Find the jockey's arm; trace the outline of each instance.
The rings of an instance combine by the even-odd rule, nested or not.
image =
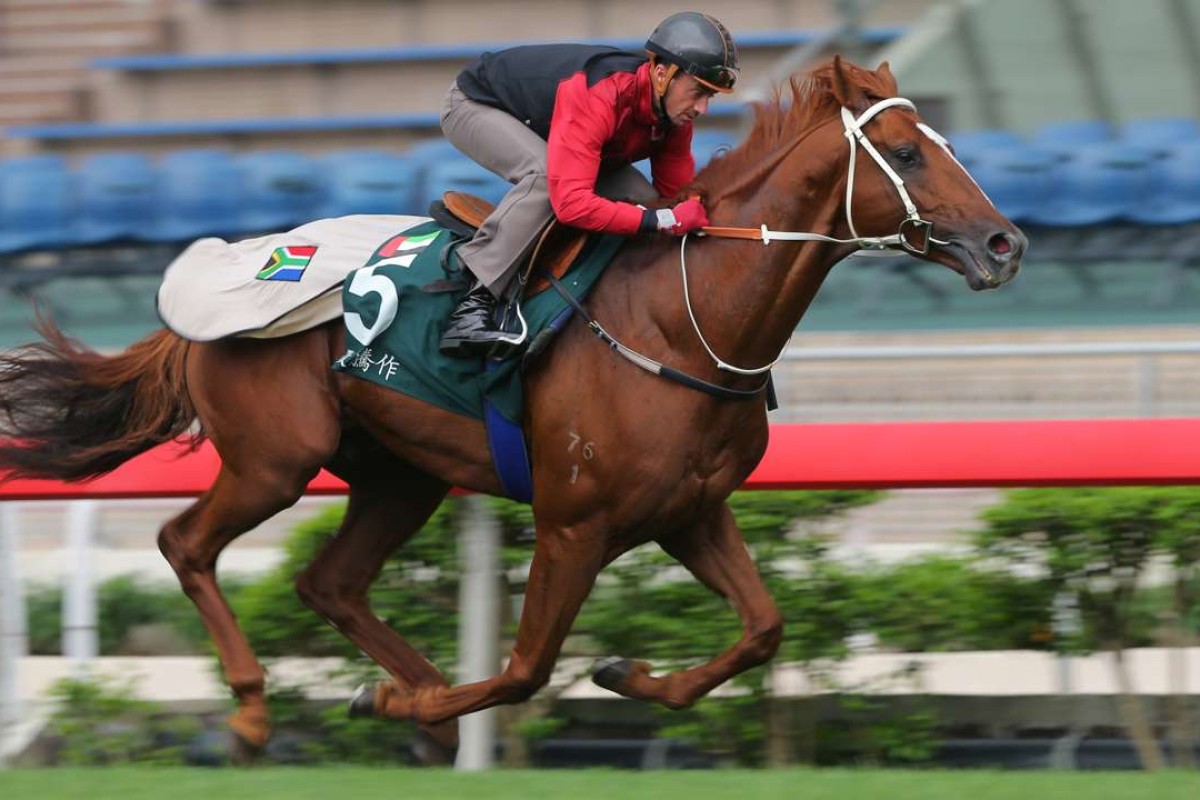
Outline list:
[[[559,85],[547,148],[547,167],[550,201],[556,216],[563,223],[587,230],[628,236],[658,227],[655,214],[631,203],[613,201],[598,195],[595,188],[601,165],[603,147],[615,133],[617,100],[614,87],[603,82],[588,88],[584,74],[580,74]]]
[[[650,161],[654,187],[661,197],[675,197],[695,179],[695,163],[691,148],[694,128],[690,125],[682,127],[671,127],[660,151],[651,157]]]

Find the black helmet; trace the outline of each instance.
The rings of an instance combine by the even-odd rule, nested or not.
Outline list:
[[[697,12],[680,12],[672,15],[658,25],[647,40],[645,48],[652,56],[678,67],[711,89],[726,93],[732,91],[738,77],[738,51],[729,32],[716,18]]]

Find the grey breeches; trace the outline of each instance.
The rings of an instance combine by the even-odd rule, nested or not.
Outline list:
[[[466,267],[498,297],[507,289],[524,258],[533,247],[541,230],[553,217],[546,172],[547,143],[521,121],[502,110],[471,100],[454,84],[447,94],[441,118],[442,132],[456,148],[486,168],[514,184],[471,241],[461,245],[458,253]],[[602,196],[644,202],[658,197],[650,182],[630,164],[601,174],[595,191]]]

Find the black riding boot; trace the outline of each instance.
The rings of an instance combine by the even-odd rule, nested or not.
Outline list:
[[[495,344],[505,338],[505,334],[498,330],[493,320],[496,299],[483,283],[477,283],[460,302],[449,318],[449,326],[438,344],[441,354],[453,357],[478,357],[486,355]]]

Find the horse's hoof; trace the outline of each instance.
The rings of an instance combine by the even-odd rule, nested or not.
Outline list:
[[[230,731],[228,756],[230,764],[236,766],[251,766],[255,764],[264,750],[264,745],[257,745],[240,734],[235,729]]]
[[[427,728],[423,726],[417,728],[415,740],[412,745],[413,754],[423,766],[449,766],[455,763],[458,746],[457,720],[448,728],[449,722]]]
[[[270,735],[270,729],[264,720],[247,719],[244,711],[239,711],[228,718],[227,722],[234,736],[234,748],[255,754],[265,747]]]
[[[375,708],[375,696],[376,688],[375,684],[361,684],[349,701],[348,712],[350,718],[376,717]]]
[[[614,692],[627,680],[633,670],[633,662],[628,659],[617,656],[613,656],[597,661],[593,668],[592,680],[596,685]]]
[[[422,725],[417,728],[419,732],[440,747],[451,752],[457,751],[459,744],[459,727],[458,718],[431,725]]]

